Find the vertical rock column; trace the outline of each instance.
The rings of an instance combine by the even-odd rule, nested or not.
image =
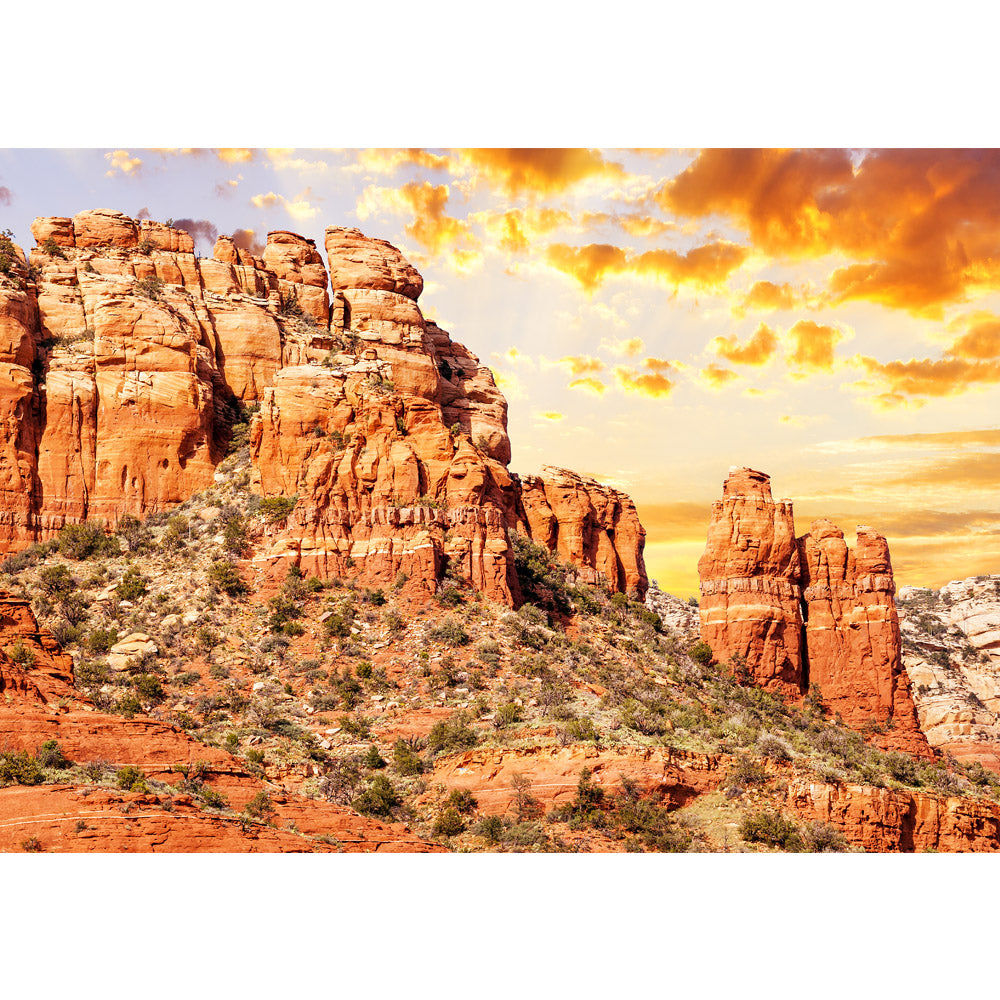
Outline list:
[[[894,600],[895,588],[887,541],[881,534],[866,526],[857,527],[857,548],[853,552],[845,542],[843,532],[828,519],[816,519],[807,534],[798,539],[810,669],[809,682],[819,687],[825,704],[851,726],[858,729],[870,724],[889,725],[881,744],[913,753],[927,754],[929,749],[917,718],[907,674],[902,666],[900,628]]]
[[[706,551],[699,561],[701,634],[718,661],[724,662],[735,656],[744,658],[754,682],[770,690],[793,695],[800,694],[804,686],[804,656],[802,628],[799,552],[794,533],[792,502],[785,500],[773,502],[768,475],[751,469],[734,467],[725,481],[723,499],[713,504]]]

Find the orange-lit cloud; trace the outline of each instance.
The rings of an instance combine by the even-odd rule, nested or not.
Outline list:
[[[720,391],[733,381],[741,377],[734,371],[714,364],[710,364],[699,372],[700,381],[709,388],[716,391]]]
[[[106,176],[111,177],[115,176],[116,172],[120,172],[125,175],[136,175],[140,172],[143,162],[140,157],[133,157],[127,150],[116,150],[105,154],[105,158],[110,164],[110,169],[106,171]]]
[[[446,213],[450,192],[447,185],[433,185],[427,181],[419,182],[413,181],[396,188],[376,187],[370,186],[363,191],[356,210],[361,221],[384,211],[413,216],[413,221],[405,226],[405,231],[430,253],[436,255],[461,245],[472,250],[479,245],[467,223]]]
[[[550,421],[559,421],[565,419],[565,414],[555,411],[547,411],[540,414],[541,417]]]
[[[778,338],[772,329],[762,322],[748,341],[741,345],[735,336],[716,337],[709,344],[709,349],[723,359],[732,363],[756,366],[766,365],[774,356],[778,345]]]
[[[604,370],[606,366],[604,362],[596,357],[584,355],[566,356],[559,359],[558,364],[566,368],[570,375],[577,376],[600,372]]]
[[[483,178],[492,186],[513,197],[558,194],[588,179],[619,180],[627,174],[621,164],[606,160],[603,154],[596,150],[565,148],[487,148],[483,149],[462,149],[455,152],[461,166],[478,178]]]
[[[598,379],[591,377],[573,379],[568,385],[568,389],[578,389],[592,392],[598,395],[602,395],[607,389],[607,385]]]
[[[431,153],[423,149],[410,148],[406,149],[372,148],[357,151],[357,164],[367,172],[385,175],[391,175],[401,168],[409,166],[414,166],[426,169],[447,169],[452,161],[448,156]]]
[[[897,447],[942,448],[952,449],[973,446],[993,446],[1000,447],[1000,429],[984,429],[968,431],[930,432],[895,435],[874,435],[857,439],[857,443],[864,447]]]
[[[1000,318],[989,314],[978,314],[970,323],[966,332],[955,341],[947,351],[949,356],[975,361],[984,361],[1000,358]]]
[[[269,148],[265,151],[267,158],[268,164],[278,170],[288,170],[322,172],[328,170],[328,164],[322,160],[308,160],[302,157],[292,156],[297,150],[290,148]]]
[[[799,320],[787,333],[793,347],[787,359],[789,364],[803,372],[818,373],[828,373],[833,371],[835,358],[834,351],[835,345],[845,338],[844,332],[834,327],[821,325],[809,320]]]
[[[512,253],[526,253],[536,240],[571,222],[573,217],[566,211],[549,208],[530,208],[513,208],[500,212],[480,212],[469,214],[468,223],[483,225],[488,238],[502,249]]]
[[[855,261],[834,271],[828,283],[835,300],[865,299],[916,313],[939,314],[942,304],[959,301],[980,290],[1000,287],[1000,245],[995,208],[1000,198],[1000,150],[869,150],[856,166],[847,150],[798,150],[711,149],[703,151],[687,169],[660,187],[653,197],[664,208],[685,216],[723,215],[747,230],[756,248],[778,257],[811,258],[837,253]]]
[[[662,372],[671,368],[668,362],[662,362],[661,370],[650,373],[641,373],[635,369],[624,366],[616,366],[613,372],[619,385],[625,392],[643,395],[653,398],[660,398],[669,395],[676,383],[666,377]],[[647,363],[647,367],[654,368]],[[659,359],[646,359],[655,361]]]
[[[243,163],[251,162],[254,158],[255,150],[251,148],[218,148],[215,151],[218,158],[223,162],[228,164]]]
[[[880,398],[885,405],[902,404],[910,397],[944,397],[962,394],[973,387],[1000,383],[1000,361],[970,361],[960,358],[910,360],[884,363],[874,358],[859,355],[852,360],[887,388]],[[858,388],[866,388],[865,383]]]
[[[795,306],[796,300],[795,294],[790,284],[786,283],[778,285],[769,281],[758,281],[751,288],[741,303],[743,309],[764,312],[787,310]]]
[[[263,252],[265,248],[265,243],[256,237],[254,229],[237,229],[232,233],[231,238],[235,246],[240,249],[246,250],[256,256],[260,256]]]
[[[688,284],[707,288],[719,286],[746,258],[748,250],[736,244],[720,241],[693,248],[684,255],[673,250],[659,249],[631,255],[623,248],[606,244],[590,244],[578,248],[559,243],[548,245],[546,252],[547,262],[553,267],[573,277],[589,292],[595,291],[609,276],[651,277],[673,285]]]

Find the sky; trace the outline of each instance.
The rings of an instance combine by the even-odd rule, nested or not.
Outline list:
[[[646,567],[661,587],[684,596],[697,593],[697,559],[703,550],[710,508],[733,464],[769,472],[775,498],[792,498],[800,535],[816,516],[832,517],[852,542],[856,525],[869,524],[888,537],[898,584],[938,586],[952,579],[1000,569],[1000,510],[995,500],[1000,456],[1000,159],[998,151],[909,149],[326,148],[120,148],[0,149],[0,225],[29,247],[32,218],[105,207],[186,227],[206,256],[219,233],[259,248],[269,230],[289,229],[322,243],[326,225],[349,225],[398,245],[426,278],[420,307],[492,368],[508,400],[513,472],[533,473],[545,463],[572,469],[630,493],[647,530]]]

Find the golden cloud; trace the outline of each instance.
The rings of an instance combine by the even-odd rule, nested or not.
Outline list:
[[[746,248],[726,241],[719,241],[694,248],[683,255],[673,250],[658,249],[630,255],[623,248],[606,244],[590,244],[578,248],[559,243],[550,244],[546,251],[547,262],[553,267],[573,277],[589,292],[593,292],[610,276],[651,277],[673,285],[688,284],[706,288],[717,287],[744,261],[748,252]]]
[[[776,353],[778,342],[778,338],[774,331],[764,323],[760,323],[746,344],[740,344],[735,335],[715,338],[709,343],[709,349],[722,358],[732,363],[759,366],[769,363]]]
[[[540,414],[540,416],[549,421],[559,421],[565,418],[564,413],[553,411],[547,411]]]
[[[834,365],[834,346],[846,337],[841,330],[831,326],[821,325],[809,320],[800,320],[794,324],[788,332],[788,336],[792,343],[792,350],[787,359],[789,363],[804,372],[825,373],[832,372]]]
[[[741,377],[734,371],[714,364],[710,364],[699,372],[699,376],[702,383],[712,390],[719,391],[733,381]]]
[[[606,160],[599,151],[586,149],[558,148],[488,148],[484,149],[462,149],[455,152],[461,166],[510,196],[558,194],[588,179],[618,180],[627,175],[621,164]]]
[[[274,148],[267,148],[266,153],[269,164],[276,169],[281,170],[312,171],[325,172],[328,168],[328,164],[322,160],[310,161],[300,157],[293,157],[294,149]]]
[[[558,364],[564,366],[572,376],[576,376],[603,371],[606,366],[602,360],[592,356],[580,355],[578,356],[565,356],[559,359]]]
[[[863,437],[854,442],[848,442],[865,448],[876,447],[890,447],[944,448],[951,449],[972,446],[1000,446],[1000,429],[983,429],[968,431],[933,432],[894,435],[876,435]]]
[[[228,164],[243,163],[252,161],[255,154],[255,150],[251,148],[218,148],[215,151],[218,158],[223,162]]]
[[[468,222],[482,225],[488,237],[503,249],[513,253],[524,253],[530,249],[534,241],[571,222],[573,217],[567,211],[547,208],[514,208],[501,212],[477,212],[469,215]]]
[[[969,325],[968,330],[953,343],[946,353],[950,356],[975,361],[985,361],[1000,358],[1000,318],[987,314],[979,314]]]
[[[1000,196],[1000,150],[893,149],[868,151],[855,166],[847,150],[780,150],[716,149],[702,151],[688,168],[656,190],[653,198],[664,208],[685,216],[723,215],[748,230],[756,247],[770,254],[795,258],[815,258],[838,252],[857,261],[833,272],[828,285],[838,301],[865,299],[917,313],[939,315],[942,304],[963,300],[976,291],[1000,287],[1000,234],[994,210]]]
[[[790,284],[786,283],[779,285],[769,281],[758,281],[752,286],[742,302],[742,308],[763,312],[793,309],[796,302],[795,294]]]
[[[589,391],[601,396],[606,391],[607,387],[603,382],[595,378],[589,377],[576,379],[570,382],[568,386],[569,389],[577,389]]]
[[[280,204],[292,218],[301,221],[305,221],[315,218],[321,210],[308,200],[311,196],[311,190],[308,189],[293,200],[289,200],[285,196],[271,192],[255,195],[250,198],[251,204],[260,209],[270,209]]]
[[[883,362],[871,357],[858,355],[852,361],[864,368],[867,374],[887,386],[887,398],[885,402],[891,405],[895,396],[899,402],[905,402],[907,397],[917,396],[942,397],[958,395],[973,387],[1000,383],[1000,361],[970,361],[963,358],[931,359]],[[866,388],[866,383],[861,383],[858,388]]]
[[[653,398],[665,397],[671,392],[675,384],[661,373],[649,374],[641,373],[634,369],[624,366],[616,366],[613,372],[619,385],[625,392],[643,395]]]
[[[110,169],[106,172],[106,176],[114,177],[117,170],[126,175],[138,174],[142,166],[143,161],[138,157],[132,157],[127,150],[116,150],[105,154],[105,159],[110,162]]]
[[[447,169],[451,164],[451,159],[445,155],[434,154],[423,149],[407,148],[409,149],[371,148],[357,151],[357,163],[365,170],[377,174],[390,175],[405,166],[414,166],[426,169]]]

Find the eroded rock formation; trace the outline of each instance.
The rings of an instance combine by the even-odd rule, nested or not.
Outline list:
[[[255,487],[266,497],[297,498],[290,515],[269,528],[256,565],[282,576],[292,563],[309,572],[390,584],[403,573],[417,589],[433,594],[445,573],[506,604],[520,601],[508,530],[522,530],[579,565],[582,578],[643,596],[647,586],[642,557],[643,533],[629,497],[559,469],[522,481],[508,471],[507,405],[488,367],[420,312],[423,279],[393,245],[338,226],[325,231],[329,270],[313,242],[288,231],[270,232],[261,257],[220,236],[209,259],[197,257],[188,232],[101,208],[68,218],[39,218],[31,227],[38,245],[0,280],[0,549],[16,548],[57,533],[64,524],[96,517],[112,524],[125,514],[142,515],[167,509],[209,486],[226,448],[233,419],[244,405],[260,404],[250,434]]]
[[[899,622],[894,601],[895,587],[887,542],[873,528],[858,526],[856,550],[848,548],[842,531],[826,518],[814,521],[808,534],[795,538],[791,500],[773,502],[766,474],[743,468],[731,470],[725,484],[723,501],[714,503],[706,550],[700,561],[702,637],[720,663],[736,657],[756,683],[773,690],[797,696],[816,686],[829,709],[854,728],[885,727],[880,744],[927,756],[929,748],[921,731],[902,660]]]

